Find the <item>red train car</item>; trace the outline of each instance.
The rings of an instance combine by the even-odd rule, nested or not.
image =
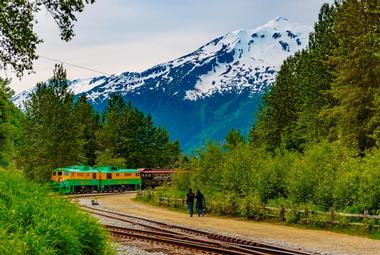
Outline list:
[[[141,168],[137,170],[139,170],[142,181],[142,188],[149,188],[147,187],[154,188],[160,186],[165,183],[170,185],[171,182],[176,171],[177,170],[171,169],[151,168]]]

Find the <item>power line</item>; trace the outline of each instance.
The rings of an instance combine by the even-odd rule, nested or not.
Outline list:
[[[43,58],[56,62],[61,63],[75,67],[82,69],[88,70],[94,72],[109,76],[113,76],[111,74],[104,72],[100,71],[90,68],[83,66],[78,65],[70,63],[57,59],[45,56],[39,55],[39,57]]]

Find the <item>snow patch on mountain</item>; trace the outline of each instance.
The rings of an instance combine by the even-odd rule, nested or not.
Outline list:
[[[215,93],[221,93],[233,90],[240,92],[248,88],[253,93],[260,93],[263,88],[274,82],[275,76],[283,61],[289,56],[306,46],[311,28],[289,23],[286,18],[279,17],[270,21],[264,25],[252,30],[238,30],[228,34],[215,40],[198,50],[198,58],[207,59],[211,59],[217,55],[222,51],[232,55],[231,61],[219,61],[215,67],[204,75],[200,76],[193,90],[186,91],[185,99],[194,100],[211,96]]]
[[[194,101],[208,98],[219,94],[232,93],[240,94],[246,90],[251,94],[260,93],[274,82],[277,73],[283,61],[297,51],[306,47],[308,40],[308,34],[312,31],[311,27],[290,23],[286,18],[278,17],[255,29],[235,31],[215,39],[191,53],[169,62],[157,65],[142,72],[125,72],[117,75],[96,77],[87,79],[79,79],[71,81],[69,87],[75,95],[86,94],[90,101],[95,104],[101,103],[108,99],[112,93],[118,93],[124,96],[131,94],[136,95],[143,95],[147,93],[158,93],[165,97],[178,97],[184,100]],[[13,98],[14,103],[19,106],[30,97],[32,90],[28,90],[20,93]]]

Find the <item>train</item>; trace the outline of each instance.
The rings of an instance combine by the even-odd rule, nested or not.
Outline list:
[[[154,188],[161,185],[166,184],[170,185],[173,177],[176,171],[174,169],[170,169],[150,168],[140,168],[137,170],[139,170],[142,180],[142,187],[143,189],[148,188]]]
[[[51,182],[53,188],[65,194],[74,193],[88,193],[96,191],[99,192],[108,192],[133,190],[141,188],[142,181],[138,170],[134,169],[126,169],[108,166],[103,166],[94,168],[87,166],[71,166],[69,167],[59,168],[52,171]]]
[[[155,169],[149,168],[131,169],[127,169],[109,166],[102,166],[94,168],[87,166],[70,166],[68,167],[58,168],[53,170],[51,176],[51,186],[56,190],[64,194],[66,194],[100,192],[109,192],[135,190],[145,188],[154,188],[165,183],[170,183],[175,172],[173,169]]]

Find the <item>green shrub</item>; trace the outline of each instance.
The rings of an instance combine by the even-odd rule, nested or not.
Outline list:
[[[287,208],[286,212],[285,213],[285,217],[286,223],[292,224],[296,224],[300,222],[302,214],[299,210],[299,209],[296,205],[292,205],[294,206]]]
[[[55,198],[49,197],[49,188],[27,181],[18,174],[14,172],[0,170],[0,254],[92,254],[106,254],[113,253],[108,243],[107,234],[99,223],[74,205],[60,198]]]
[[[238,212],[239,216],[244,217],[248,219],[252,219],[259,220],[264,218],[263,205],[260,200],[260,197],[257,195],[249,195],[247,196],[239,199],[238,206]]]

